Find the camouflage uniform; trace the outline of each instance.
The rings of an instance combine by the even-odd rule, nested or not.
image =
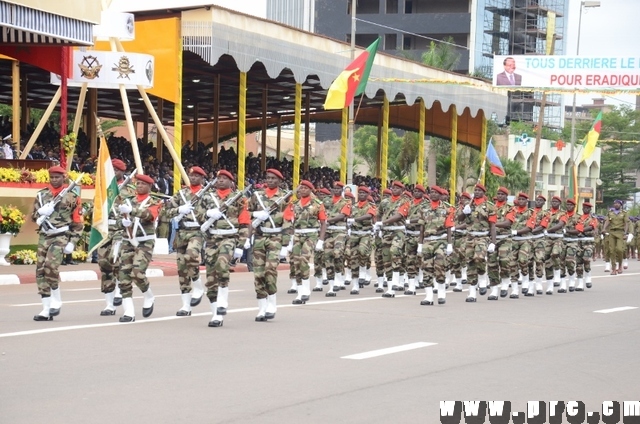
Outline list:
[[[465,215],[461,218],[459,213],[457,221],[467,220],[467,241],[464,247],[464,260],[467,264],[467,272],[470,294],[466,301],[475,302],[475,298],[476,287],[481,279],[486,285],[485,268],[488,244],[490,240],[490,232],[497,219],[495,206],[487,201],[485,197],[481,199],[473,199],[469,205],[472,211],[470,215]]]
[[[564,244],[564,248],[560,258],[561,263],[563,263],[568,273],[569,287],[569,291],[573,291],[575,286],[576,278],[575,274],[577,257],[579,245],[579,237],[571,233],[567,233],[567,231],[575,230],[580,216],[574,210],[565,212],[561,218],[561,221],[565,223],[563,231],[565,233],[563,238]],[[566,293],[566,279],[563,277],[558,293]]]
[[[293,304],[303,304],[309,299],[310,293],[310,263],[312,255],[318,241],[319,233],[322,225],[327,219],[323,203],[313,195],[307,197],[298,199],[295,203],[289,205],[288,209],[284,214],[285,220],[290,223],[292,230],[288,232],[293,241],[290,264],[294,271],[294,276],[297,283],[297,297],[293,300]]]
[[[327,277],[329,281],[329,293],[335,290],[339,290],[344,289],[344,282],[343,277],[345,261],[345,252],[347,233],[346,220],[351,214],[351,200],[337,196],[332,197],[330,207],[325,211],[329,220],[340,214],[345,215],[345,220],[340,222],[328,223],[326,239],[324,245],[324,256],[327,273]]]
[[[421,199],[412,199],[409,204],[410,205],[406,221],[406,225],[404,249],[403,255],[405,259],[405,268],[409,282],[409,286],[404,294],[411,295],[415,294],[416,287],[415,280],[419,270],[421,269],[421,262],[417,252],[417,247],[419,243],[421,222],[422,210],[428,203]]]
[[[453,251],[449,258],[449,264],[450,270],[456,282],[455,286],[453,289],[454,292],[461,292],[463,283],[467,283],[466,268],[466,264],[464,261],[464,249],[468,240],[467,233],[467,229],[468,217],[461,212],[464,207],[462,199],[466,199],[467,201],[471,201],[467,194],[465,192],[465,196],[461,196],[461,201],[454,212],[454,217],[464,216],[463,221],[457,221],[452,234],[453,242]]]
[[[38,229],[39,237],[37,252],[36,273],[36,280],[38,292],[42,298],[54,297],[57,304],[51,303],[51,316],[57,315],[61,306],[61,301],[59,297],[59,268],[63,259],[63,251],[68,242],[76,246],[82,234],[83,226],[83,221],[80,214],[81,208],[81,200],[79,195],[70,189],[55,207],[53,212]],[[57,194],[64,190],[64,185],[57,189],[48,187],[38,191],[31,217],[35,223],[39,217],[38,209],[48,203],[53,201]]]
[[[212,223],[205,233],[206,295],[210,303],[217,303],[217,315],[225,315],[228,307],[228,289],[230,278],[229,266],[236,248],[243,248],[249,236],[250,217],[247,208],[246,198],[240,197],[231,204],[227,206],[223,216]],[[197,205],[195,211],[199,222],[205,222],[209,219],[206,214],[208,210],[218,208],[224,209],[223,205],[229,200],[240,194],[238,191],[217,189],[206,194]],[[199,249],[195,268],[198,273],[199,257]],[[254,268],[255,266],[255,252],[254,254]],[[198,231],[202,234],[199,226]]]
[[[580,232],[579,237],[579,243],[576,261],[576,268],[577,282],[576,291],[583,291],[583,284],[586,282],[588,288],[591,288],[591,261],[592,261],[595,237],[598,232],[598,221],[596,217],[590,213],[580,215],[575,228]]]
[[[621,209],[618,214],[611,210],[608,212],[605,224],[608,239],[607,243],[612,266],[612,274],[622,272],[622,264],[626,245],[625,234],[627,230],[628,220],[627,212]],[[618,265],[616,270],[616,264]]]
[[[277,210],[270,215],[270,219],[263,222],[253,230],[254,238],[254,243],[252,248],[253,254],[254,280],[255,288],[258,300],[277,293],[277,269],[279,262],[279,253],[283,245],[288,245],[291,237],[286,230],[292,226],[290,222],[283,220],[283,213],[289,205],[283,202],[278,206]],[[258,200],[258,196],[267,210],[286,194],[284,190],[277,188],[272,190],[268,188],[254,191],[248,205],[248,210],[251,212],[264,210]]]
[[[354,284],[351,294],[358,294],[360,289],[365,285],[366,269],[370,262],[372,247],[372,220],[366,220],[362,221],[356,221],[350,226],[349,247],[351,251],[350,264],[352,275],[358,275],[358,284]],[[352,205],[351,216],[352,219],[356,219],[368,214],[374,219],[376,215],[376,206],[367,201],[361,202],[357,201]]]
[[[511,276],[512,292],[510,298],[518,298],[518,274],[521,274],[523,279],[523,293],[530,296],[534,294],[534,288],[529,286],[529,267],[533,260],[532,247],[535,237],[530,231],[520,235],[514,234],[512,241],[512,253],[516,266]],[[534,209],[526,207],[522,208],[518,206],[514,207],[515,219],[512,226],[512,231],[521,231],[526,228],[533,230],[535,228],[537,216]]]
[[[515,262],[512,249],[511,228],[501,228],[496,226],[496,247],[494,252],[488,255],[487,265],[490,284],[492,288],[500,285],[500,296],[506,298],[511,276],[515,267]],[[508,205],[506,201],[502,203],[496,202],[495,207],[498,223],[509,220],[512,224],[515,220],[515,213],[512,206]],[[498,298],[494,289],[488,300],[497,300]]]
[[[404,252],[405,230],[404,221],[381,227],[382,237],[382,260],[387,282],[391,281],[389,289],[384,295],[387,297],[394,297],[394,291],[403,289],[399,285],[400,274],[402,267],[402,257]],[[382,201],[377,211],[377,221],[382,222],[398,214],[406,218],[409,208],[409,204],[404,197],[401,195],[397,197],[393,196]]]
[[[445,302],[446,259],[446,249],[450,235],[450,229],[453,225],[453,214],[455,210],[449,205],[442,201],[431,201],[422,203],[420,222],[422,229],[423,242],[422,257],[422,268],[424,271],[426,279],[426,298],[421,303],[421,305],[433,305],[433,293],[434,279],[438,286],[438,304],[444,304]]]
[[[543,231],[533,235],[531,240],[533,260],[529,264],[529,280],[530,284],[528,290],[533,290],[534,288],[531,284],[535,275],[535,286],[536,294],[542,294],[542,280],[544,276],[545,262],[545,246],[546,242]],[[540,208],[535,207],[533,210],[535,215],[535,224],[534,228],[541,228],[541,223],[544,216],[544,211]]]
[[[326,283],[327,276],[326,272],[325,259],[325,250],[314,250],[314,276],[316,280],[316,287],[312,290],[317,291],[322,291],[322,287],[318,282]],[[324,204],[325,210],[329,208],[331,204],[331,195],[322,195],[317,198]],[[297,289],[295,290],[290,290],[291,293],[295,293]]]
[[[563,213],[560,208],[555,209],[551,206],[545,213],[540,225],[546,229],[545,234],[545,261],[546,259],[545,269],[546,279],[549,284],[547,288],[547,293],[552,293],[552,286],[560,283],[561,273],[561,268],[560,257],[564,249],[562,229],[551,232],[547,231],[558,224]]]
[[[146,271],[151,260],[155,243],[155,233],[156,221],[159,214],[160,202],[148,195],[142,196],[138,195],[130,200],[133,209],[130,215],[132,223],[131,227],[131,239],[127,236],[122,244],[121,266],[119,273],[119,285],[123,299],[131,298],[133,282],[144,294],[149,288],[149,283],[146,275]],[[137,246],[132,243],[132,239],[138,242]]]

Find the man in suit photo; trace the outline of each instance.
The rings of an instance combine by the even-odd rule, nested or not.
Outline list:
[[[497,86],[520,86],[522,82],[522,76],[515,73],[516,65],[514,57],[508,57],[503,60],[504,70],[502,73],[497,74],[496,83]]]

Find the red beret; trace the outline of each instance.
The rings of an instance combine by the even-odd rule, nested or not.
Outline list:
[[[311,190],[315,190],[314,184],[307,180],[302,180],[300,183],[301,186],[305,186],[311,189]]]
[[[345,197],[348,197],[352,199],[355,199],[355,197],[353,193],[348,191],[349,192],[345,192]]]
[[[405,187],[403,183],[399,181],[398,182],[397,180],[392,183],[392,186],[396,186],[401,188],[404,189]]]
[[[346,185],[340,181],[336,181],[335,183],[334,181],[333,187],[336,188],[342,188]]]
[[[483,185],[479,183],[478,182],[475,186],[475,188],[479,188],[480,189],[486,193],[486,187]]]
[[[329,189],[322,187],[324,188],[319,189],[318,192],[319,193],[321,193],[327,195],[331,195],[331,191],[330,193]]]
[[[468,193],[467,192],[463,192],[461,195],[461,197],[464,197],[468,199],[471,199],[471,195]]]
[[[567,199],[566,202],[567,204],[571,204],[576,205],[576,201],[573,199]]]
[[[367,200],[372,203],[374,202],[374,200],[372,196],[368,196]]]
[[[190,173],[198,174],[203,176],[207,176],[207,174],[201,167],[197,166],[194,166],[190,168]]]
[[[364,192],[369,193],[371,192],[369,188],[365,186],[359,186],[358,189],[358,191],[360,191]]]
[[[445,196],[448,196],[449,194],[448,190],[443,188],[442,187],[442,191],[441,194]]]
[[[546,203],[547,198],[546,200],[546,197],[540,194],[541,195],[536,196],[536,200],[538,198],[542,198]]]
[[[125,163],[121,160],[117,159],[114,159],[110,162],[112,162],[112,166],[116,169],[123,171],[126,171],[127,168]]]
[[[592,204],[588,202],[584,202],[583,205],[583,207],[592,207]]]
[[[49,175],[50,175],[53,173],[65,175],[66,174],[66,170],[60,166],[53,166],[48,169]]]
[[[224,176],[228,178],[232,181],[235,181],[235,178],[232,173],[226,170],[220,170],[219,172],[218,170],[217,176]],[[193,167],[196,168],[198,167]],[[192,169],[193,171],[193,168]]]
[[[423,193],[427,192],[426,191],[423,185],[419,184],[416,184],[414,188],[414,190],[417,190],[422,192]]]
[[[388,189],[384,189],[383,191],[383,195],[387,194],[390,195],[392,194],[391,190],[387,188]]]
[[[405,190],[403,194],[406,196],[411,197],[412,197],[412,193],[410,191],[406,190]]]
[[[267,173],[270,173],[276,176],[282,180],[284,180],[283,174],[278,170],[274,168],[271,168],[266,170]]]
[[[136,175],[136,181],[141,181],[152,185],[154,182],[153,178],[147,175],[141,174]]]
[[[519,194],[518,192],[518,197],[522,197],[528,199],[529,199],[529,197],[526,193],[522,192],[520,192]]]
[[[505,187],[501,186],[503,187],[498,187],[500,188],[496,191],[499,193],[503,193],[507,195],[509,195],[509,190]]]
[[[562,200],[559,196],[555,195],[557,196],[553,196],[552,199],[553,200],[558,200],[556,201],[562,202]]]

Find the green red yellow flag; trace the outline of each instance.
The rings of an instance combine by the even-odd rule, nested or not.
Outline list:
[[[589,158],[594,152],[596,148],[598,139],[600,135],[602,122],[602,111],[600,111],[597,116],[592,126],[591,130],[587,134],[583,143],[583,147],[584,147],[581,159],[578,163],[580,163],[585,160]]]
[[[329,88],[324,105],[324,109],[328,110],[337,109],[342,109],[349,106],[352,103],[354,96],[364,93],[374,59],[380,39],[378,38],[364,51],[351,62],[339,76],[334,81]]]

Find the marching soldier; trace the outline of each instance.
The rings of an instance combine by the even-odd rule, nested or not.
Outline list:
[[[377,283],[376,293],[381,293],[385,291],[383,287],[387,287],[382,250],[383,252],[383,239],[379,235],[378,231],[372,228],[373,235],[374,255],[374,261],[376,269]],[[390,198],[392,194],[391,190],[387,188],[383,190],[383,194],[377,209],[377,214],[379,211],[379,207]]]
[[[594,231],[594,252],[593,261],[596,261],[598,258],[603,259],[603,241],[604,235],[603,237],[602,231],[604,220],[600,220],[600,215],[594,214],[594,218],[597,220],[598,224]],[[636,233],[636,242],[638,243],[639,241]]]
[[[323,202],[311,195],[314,187],[310,181],[302,180],[297,191],[299,198],[295,203],[290,204],[283,214],[284,221],[291,223],[293,230],[290,247],[291,253],[291,265],[295,272],[295,278],[298,284],[296,299],[293,300],[292,304],[304,304],[310,297],[310,262],[314,250],[319,251],[323,249],[327,217]]]
[[[41,298],[43,309],[39,314],[34,316],[34,321],[49,321],[59,314],[62,305],[60,289],[59,267],[62,262],[63,254],[71,254],[81,236],[83,228],[83,220],[80,214],[81,206],[81,200],[78,195],[64,186],[66,172],[61,166],[55,166],[48,169],[50,181],[50,186],[38,191],[31,217],[39,226],[39,239],[37,252],[36,273],[37,288]]]
[[[200,227],[202,223],[197,216],[197,212],[194,208],[194,202],[199,202],[205,194],[202,186],[206,173],[202,168],[195,166],[188,171],[190,186],[182,188],[179,192],[174,195],[166,205],[166,214],[178,223],[173,247],[177,254],[177,260],[178,280],[181,294],[182,306],[177,312],[176,316],[190,316],[192,306],[197,306],[201,301],[204,291],[199,268],[204,239]]]
[[[320,292],[323,290],[322,285],[328,283],[327,278],[327,273],[324,260],[325,255],[323,250],[319,251],[314,249],[314,275],[316,282],[316,284],[312,291]],[[324,205],[326,210],[329,206],[331,202],[331,193],[328,189],[323,187],[317,191],[317,197]],[[295,288],[292,284],[292,288],[287,293],[297,293],[297,282],[295,282]]]
[[[551,200],[551,207],[546,211],[540,225],[545,229],[544,233],[546,238],[545,251],[546,264],[545,271],[547,282],[547,286],[546,295],[553,295],[553,286],[560,285],[561,275],[561,268],[560,257],[564,248],[562,229],[564,225],[560,220],[563,213],[560,207],[562,201],[559,196],[553,196]]]
[[[466,279],[466,273],[463,274],[463,269],[466,268],[466,264],[463,264],[464,254],[464,247],[467,241],[467,218],[464,221],[456,223],[453,233],[453,252],[449,257],[451,272],[455,279],[456,283],[453,289],[454,292],[462,292],[463,279]],[[460,195],[459,204],[453,216],[458,216],[462,213],[462,209],[471,201],[471,194],[464,192]]]
[[[529,285],[526,294],[523,287],[523,293],[527,296],[533,296],[534,286],[532,282],[535,274],[535,294],[542,295],[543,291],[542,281],[545,269],[545,246],[544,229],[541,224],[545,214],[543,210],[546,199],[543,195],[537,195],[535,202],[535,206],[533,210],[536,218],[536,222],[532,234],[532,241],[533,259],[529,265]]]
[[[105,309],[100,312],[100,316],[108,316],[115,315],[116,307],[122,304],[122,299],[117,278],[119,273],[120,263],[120,255],[124,231],[122,227],[118,225],[116,208],[126,200],[135,196],[135,191],[131,186],[127,184],[124,175],[126,168],[126,164],[122,161],[118,159],[113,159],[112,162],[116,179],[119,189],[119,195],[116,199],[109,213],[108,221],[109,227],[107,240],[98,249],[98,263],[101,274],[101,292],[105,294],[106,305]]]
[[[352,275],[351,268],[351,258],[352,252],[350,248],[350,229],[347,223],[347,233],[345,238],[344,261],[344,285],[347,286],[351,284],[353,273]],[[345,190],[344,194],[345,198],[349,200],[351,206],[353,209],[353,205],[356,201],[356,196],[349,190]]]
[[[123,299],[124,314],[118,321],[123,322],[135,322],[135,312],[132,295],[132,286],[133,282],[140,289],[144,297],[142,313],[143,317],[149,317],[153,312],[155,298],[150,288],[149,282],[146,276],[146,271],[151,260],[155,243],[155,231],[156,223],[159,213],[160,203],[150,196],[150,190],[154,183],[154,179],[146,175],[138,174],[136,178],[136,196],[129,201],[118,206],[118,210],[122,214],[121,223],[127,234],[122,245],[121,265],[119,276],[119,284]]]
[[[535,227],[536,221],[536,215],[534,210],[528,207],[529,198],[527,194],[520,192],[517,198],[517,204],[513,209],[515,219],[512,226],[512,234],[513,238],[512,243],[512,253],[517,266],[514,271],[511,280],[512,290],[510,298],[518,298],[518,274],[521,273],[523,280],[523,292],[527,295],[533,295],[534,291],[534,286],[529,287],[529,266],[532,261],[532,244],[533,238],[532,231]]]
[[[414,188],[406,222],[404,253],[408,283],[408,287],[403,294],[408,295],[416,295],[416,278],[419,270],[422,269],[420,257],[418,255],[418,248],[420,236],[422,211],[425,203],[423,200],[426,190],[422,185],[418,184]]]
[[[395,297],[395,290],[402,290],[399,285],[402,262],[403,248],[405,236],[404,232],[405,230],[404,222],[408,214],[409,208],[409,204],[403,196],[404,186],[400,181],[394,181],[391,188],[391,197],[382,201],[377,212],[377,219],[373,229],[374,233],[382,232],[382,259],[384,271],[388,282],[387,290],[383,295],[383,297],[391,298]]]
[[[608,212],[604,226],[603,233],[608,236],[609,253],[611,258],[611,275],[622,274],[623,266],[623,259],[625,248],[625,242],[630,242],[634,236],[628,232],[629,220],[626,211],[622,210],[623,201],[619,200],[615,200],[612,208]]]
[[[327,297],[335,297],[337,291],[344,289],[344,281],[343,277],[344,267],[345,244],[347,235],[346,220],[351,214],[351,201],[341,196],[345,185],[339,181],[334,183],[332,191],[333,195],[330,207],[326,210],[327,218],[327,237],[324,246],[325,263],[327,267],[327,275],[329,282],[329,290],[326,294]]]
[[[354,283],[350,294],[355,295],[359,294],[359,289],[366,285],[367,267],[370,263],[372,240],[371,241],[372,221],[376,215],[376,209],[374,205],[368,201],[370,189],[361,185],[358,189],[358,201],[352,206],[351,217],[347,219],[347,224],[350,228],[349,244],[349,248],[351,252],[351,261],[349,265],[353,275],[358,275],[358,283]]]
[[[462,209],[456,218],[457,222],[463,222],[467,219],[467,232],[468,240],[465,246],[465,260],[467,264],[467,272],[469,287],[469,295],[465,302],[476,302],[476,287],[481,279],[486,287],[486,270],[485,266],[487,253],[492,254],[495,250],[496,237],[495,226],[497,218],[495,207],[486,200],[486,189],[484,185],[477,183],[474,189],[474,197],[472,201]]]
[[[496,197],[495,208],[498,222],[495,225],[497,242],[495,251],[488,255],[487,265],[491,291],[488,300],[498,300],[498,290],[501,298],[507,296],[512,271],[515,267],[513,260],[511,233],[511,227],[515,219],[515,214],[511,206],[507,204],[508,189],[504,187],[500,187],[497,192]],[[514,298],[517,298],[518,289],[516,280],[514,292]],[[480,294],[483,295],[483,285],[479,283],[480,289]]]
[[[634,229],[633,234],[633,239],[632,245],[635,251],[637,256],[637,260],[640,261],[640,216],[636,216],[635,219],[636,219],[635,224],[633,228]]]
[[[250,247],[249,235],[250,217],[245,200],[242,192],[234,191],[235,177],[230,171],[220,170],[217,174],[217,181],[215,191],[205,194],[201,202],[197,206],[197,219],[205,223],[197,229],[205,234],[206,293],[212,312],[212,318],[208,325],[210,327],[223,327],[224,317],[227,312],[230,275],[229,268],[231,260],[242,258],[243,250]],[[265,314],[267,299],[263,297],[259,302],[259,306],[263,307],[262,318]],[[275,297],[273,300],[275,309]]]
[[[566,293],[567,289],[567,279],[569,283],[569,291],[573,292],[575,287],[576,279],[575,271],[576,269],[576,261],[579,244],[578,246],[580,232],[576,228],[580,216],[575,211],[576,203],[574,199],[566,199],[566,212],[562,215],[561,220],[564,224],[563,231],[564,235],[563,239],[564,243],[564,248],[560,259],[566,268],[569,277],[562,279],[560,288],[558,289],[558,293]]]
[[[287,253],[286,247],[290,244],[291,236],[285,230],[291,226],[290,222],[283,219],[283,214],[287,207],[287,203],[292,194],[279,188],[284,178],[279,170],[272,168],[266,170],[266,188],[254,192],[249,202],[248,209],[255,218],[251,225],[251,231],[254,235],[253,254],[254,281],[259,307],[259,311],[255,321],[262,321],[275,317],[276,309],[277,277],[277,269],[279,262],[279,255]]]
[[[427,278],[425,290],[425,299],[419,304],[424,305],[433,305],[433,286],[435,281],[437,285],[438,304],[446,304],[446,291],[445,287],[446,275],[446,255],[450,255],[453,251],[451,235],[451,227],[453,227],[453,217],[454,209],[444,203],[441,199],[446,196],[446,191],[438,186],[432,186],[430,192],[430,202],[422,206],[420,222],[421,232],[417,249],[418,255],[422,256],[422,267]]]
[[[585,282],[588,288],[591,288],[591,260],[593,255],[594,237],[598,224],[597,219],[591,214],[592,204],[588,202],[584,202],[582,206],[583,212],[579,218],[575,228],[578,233],[579,241],[577,258],[576,263],[576,267],[577,283],[575,291],[583,291]]]

